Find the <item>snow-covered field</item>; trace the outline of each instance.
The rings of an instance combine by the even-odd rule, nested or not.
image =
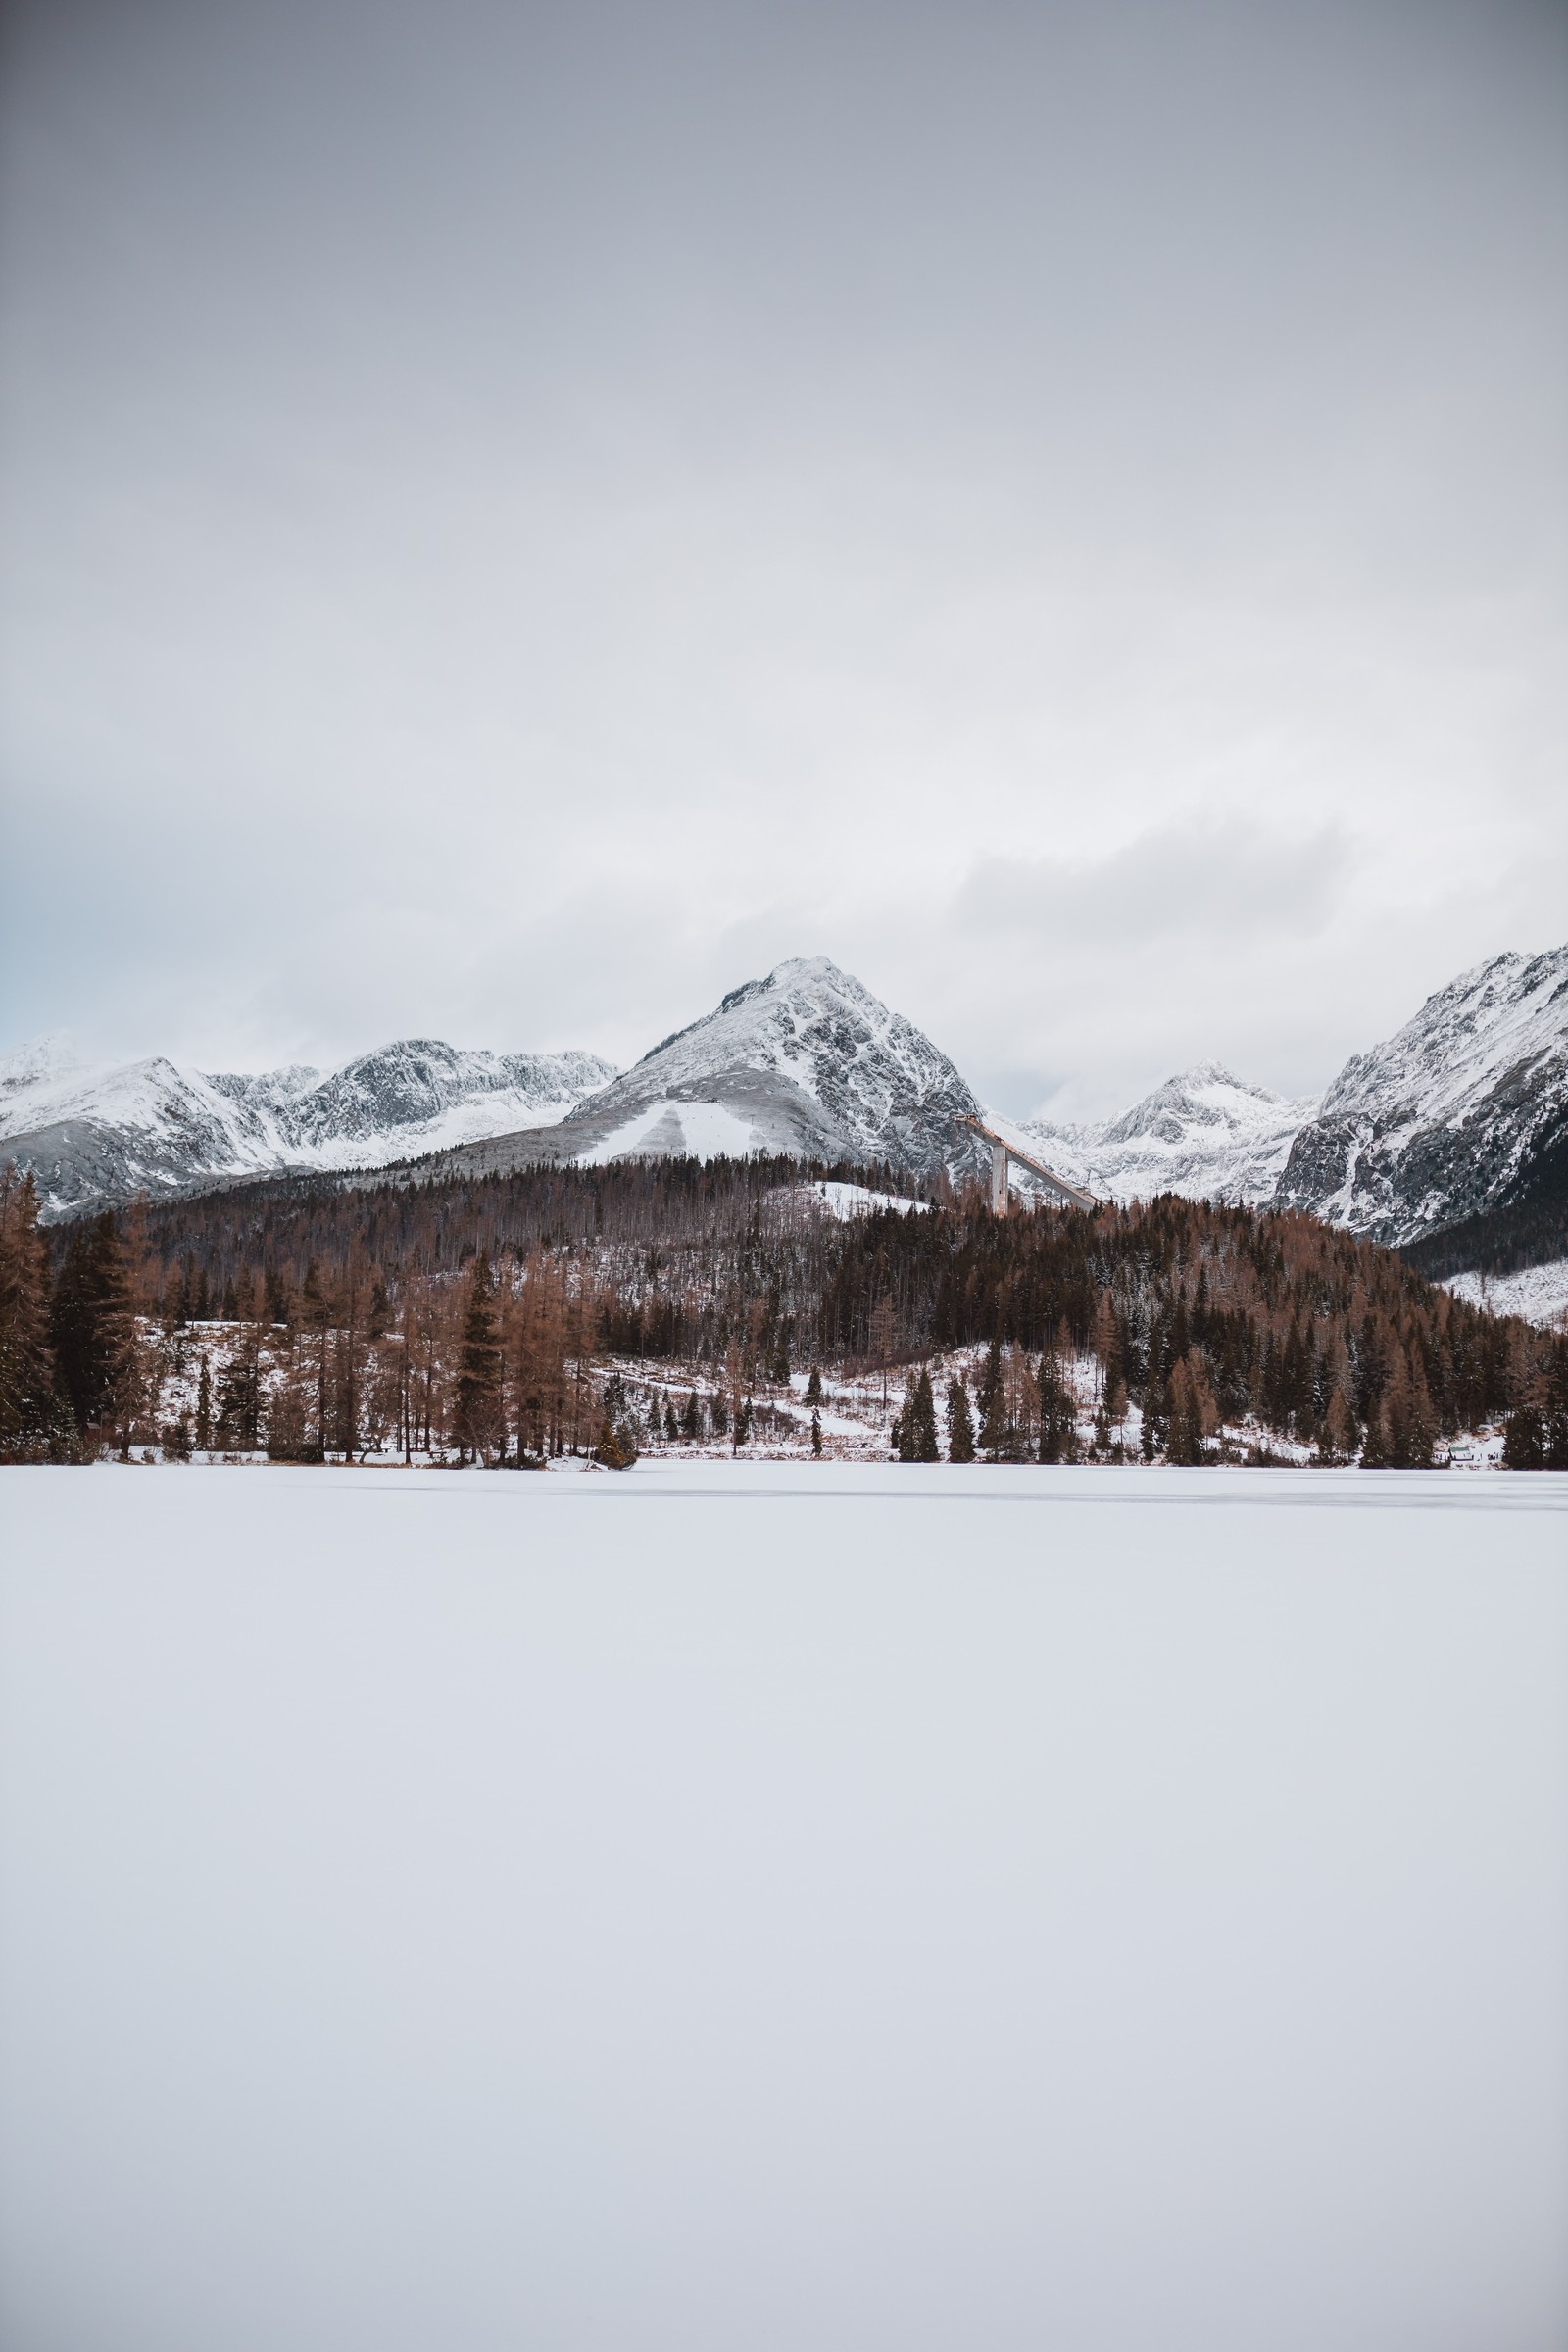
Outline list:
[[[1568,2336],[1568,1479],[662,1462],[574,1478],[167,1467],[0,1471],[0,2337],[12,2352],[1553,2352]]]

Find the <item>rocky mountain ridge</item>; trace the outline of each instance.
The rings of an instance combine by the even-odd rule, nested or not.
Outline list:
[[[36,1040],[0,1061],[0,1153],[35,1170],[48,1216],[59,1218],[110,1201],[243,1177],[380,1165],[507,1128],[558,1119],[613,1074],[613,1065],[586,1053],[498,1054],[459,1051],[439,1041],[401,1040],[328,1074],[301,1065],[256,1075],[199,1072],[160,1056],[122,1065],[84,1062],[65,1039]]]
[[[820,957],[790,960],[740,987],[620,1074],[596,1055],[466,1053],[435,1040],[403,1040],[325,1074],[300,1065],[259,1074],[194,1072],[161,1058],[116,1067],[84,1064],[55,1040],[40,1040],[0,1061],[0,1153],[34,1167],[54,1218],[129,1197],[271,1174],[413,1164],[434,1175],[564,1159],[591,1163],[638,1155],[769,1152],[966,1176],[983,1170],[987,1149],[962,1123],[983,1107],[949,1056],[852,975]],[[1568,1151],[1568,946],[1542,956],[1501,955],[1438,991],[1393,1038],[1347,1062],[1322,1102],[1286,1100],[1209,1061],[1178,1073],[1115,1119],[1092,1126],[983,1114],[1070,1181],[1118,1201],[1160,1192],[1299,1207],[1381,1241],[1424,1249],[1448,1228],[1477,1250],[1499,1214],[1517,1223],[1511,1265],[1542,1257],[1527,1236],[1554,1232]]]
[[[1380,1242],[1402,1246],[1508,1203],[1530,1185],[1535,1164],[1561,1140],[1568,1117],[1568,945],[1542,955],[1503,954],[1461,975],[1431,997],[1396,1035],[1347,1062],[1325,1095],[1321,1108],[1295,1138],[1273,1197],[1280,1205],[1298,1207]]]

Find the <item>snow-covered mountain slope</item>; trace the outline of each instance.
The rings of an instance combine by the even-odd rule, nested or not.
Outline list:
[[[1395,1037],[1348,1061],[1329,1089],[1317,1117],[1298,1135],[1274,1196],[1281,1205],[1298,1206],[1384,1243],[1403,1244],[1501,1203],[1527,1176],[1532,1160],[1561,1133],[1568,1110],[1568,945],[1543,955],[1505,954],[1463,975],[1433,996]]]
[[[277,1101],[273,1115],[290,1151],[324,1168],[366,1164],[367,1147],[377,1160],[436,1150],[497,1132],[502,1126],[554,1123],[613,1075],[613,1065],[586,1053],[498,1054],[459,1050],[437,1040],[404,1040],[363,1056],[331,1074],[280,1072],[254,1079],[214,1078],[218,1088],[241,1087],[246,1102]],[[306,1087],[295,1082],[304,1074],[316,1082]]]
[[[59,1037],[33,1041],[0,1062],[0,1155],[35,1170],[48,1216],[59,1217],[136,1195],[290,1170],[383,1165],[507,1129],[557,1120],[613,1074],[612,1064],[584,1053],[502,1055],[461,1052],[436,1041],[401,1041],[328,1075],[301,1066],[261,1074],[203,1074],[159,1057],[123,1065],[85,1062]]]
[[[1559,1259],[1495,1277],[1472,1270],[1447,1279],[1444,1286],[1455,1296],[1500,1316],[1515,1315],[1546,1329],[1568,1331],[1568,1260]]]
[[[1168,1191],[1194,1198],[1253,1202],[1271,1198],[1298,1130],[1318,1109],[1315,1097],[1294,1102],[1240,1080],[1212,1061],[1175,1075],[1118,1118],[1099,1125],[1067,1125],[1037,1119],[1014,1123],[1021,1141],[1060,1174],[1102,1197],[1124,1201]]]
[[[280,1169],[288,1164],[273,1126],[263,1111],[224,1093],[208,1078],[159,1057],[122,1065],[81,1062],[33,1045],[0,1062],[0,1155],[35,1171],[46,1216],[57,1217],[129,1198],[139,1191],[166,1191],[215,1175]]]
[[[882,1158],[918,1172],[969,1172],[981,1165],[982,1149],[958,1122],[980,1106],[954,1064],[907,1018],[893,1012],[858,980],[821,957],[792,960],[728,994],[714,1011],[668,1038],[552,1130],[499,1140],[462,1162],[488,1166],[528,1155],[596,1161],[639,1154],[768,1152],[834,1160]]]

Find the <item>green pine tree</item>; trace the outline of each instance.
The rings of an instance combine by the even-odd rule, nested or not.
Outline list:
[[[1504,1425],[1503,1466],[1512,1471],[1540,1471],[1545,1467],[1546,1443],[1544,1416],[1533,1404],[1522,1404],[1509,1414]]]
[[[979,1448],[992,1460],[1001,1460],[1009,1450],[1012,1432],[1007,1409],[1005,1386],[1002,1371],[1000,1339],[994,1337],[989,1349],[977,1394],[980,1414]]]
[[[1568,1469],[1568,1336],[1554,1342],[1552,1360],[1547,1376],[1544,1424],[1545,1467],[1554,1470]]]
[[[949,1437],[949,1460],[956,1463],[973,1462],[976,1454],[974,1421],[968,1393],[962,1378],[955,1376],[949,1380],[947,1395],[947,1418]]]
[[[919,1462],[934,1462],[940,1459],[934,1396],[929,1368],[923,1367],[915,1384],[906,1417],[910,1425],[910,1459]]]
[[[890,1443],[895,1457],[902,1462],[911,1462],[916,1459],[915,1443],[914,1404],[916,1382],[911,1381],[906,1391],[902,1407],[890,1430]]]
[[[1062,1383],[1055,1359],[1052,1354],[1042,1354],[1037,1377],[1041,1413],[1038,1457],[1043,1464],[1056,1464],[1071,1458],[1075,1448],[1076,1417],[1073,1400]]]
[[[975,1402],[982,1429],[981,1445],[985,1443],[983,1432],[986,1422],[995,1420],[999,1401],[1004,1390],[1000,1336],[993,1335],[976,1392]]]
[[[220,1381],[218,1421],[221,1442],[240,1450],[253,1451],[259,1446],[262,1393],[260,1350],[261,1327],[253,1321],[242,1322]]]
[[[52,1305],[52,1338],[60,1381],[79,1431],[118,1429],[122,1452],[128,1446],[135,1349],[128,1268],[112,1212],[74,1229],[63,1259]]]
[[[458,1445],[460,1460],[482,1460],[487,1451],[499,1449],[503,1437],[500,1425],[501,1351],[492,1279],[488,1262],[482,1254],[475,1258],[469,1285],[456,1388],[453,1432]]]

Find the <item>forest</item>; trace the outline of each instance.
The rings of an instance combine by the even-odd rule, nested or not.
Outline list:
[[[154,1202],[44,1228],[30,1176],[0,1172],[0,1459],[72,1461],[155,1447],[322,1461],[379,1451],[525,1468],[569,1451],[619,1463],[650,1443],[760,1442],[792,1396],[791,1375],[879,1374],[906,1392],[888,1441],[905,1458],[936,1458],[943,1446],[932,1375],[966,1348],[985,1357],[947,1375],[946,1451],[1004,1460],[1234,1458],[1237,1430],[1259,1460],[1281,1440],[1327,1463],[1421,1467],[1454,1435],[1504,1422],[1510,1467],[1568,1467],[1568,1340],[1458,1301],[1398,1256],[1301,1214],[1161,1199],[1128,1207],[991,1209],[979,1189],[913,1183],[897,1171],[753,1160],[644,1160],[464,1178],[281,1180]],[[195,1332],[218,1333],[186,1410],[160,1422],[161,1376],[183,1366]],[[1093,1369],[1093,1428],[1082,1427],[1074,1366]],[[855,1215],[832,1214],[833,1188],[858,1188]]]

